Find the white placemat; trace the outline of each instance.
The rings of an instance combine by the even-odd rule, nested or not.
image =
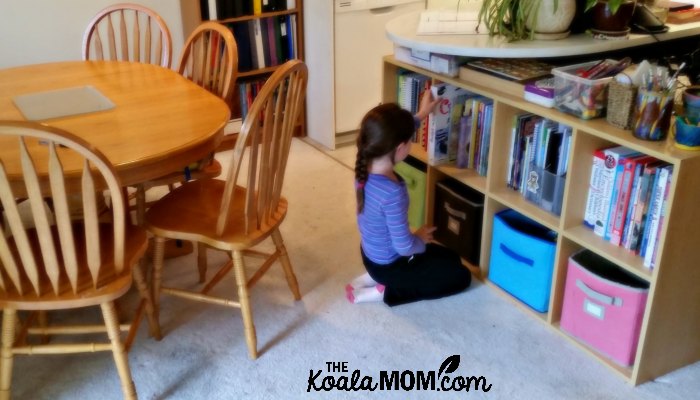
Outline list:
[[[41,120],[106,110],[116,107],[112,102],[93,86],[83,86],[81,87],[73,87],[49,91],[27,94],[14,97],[13,101],[27,120]]]

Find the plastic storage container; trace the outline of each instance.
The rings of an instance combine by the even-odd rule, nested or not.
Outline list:
[[[599,60],[590,62],[555,68],[551,69],[555,79],[554,90],[554,96],[555,108],[561,111],[575,115],[583,119],[592,119],[603,115],[607,104],[607,89],[609,83],[614,77],[607,77],[599,79],[587,79],[577,75],[578,72],[585,71],[599,63]]]
[[[556,242],[556,233],[549,229],[512,210],[504,210],[494,215],[493,235],[488,279],[535,310],[541,312],[548,311]]]
[[[582,250],[569,258],[562,312],[560,324],[562,330],[581,340],[623,366],[630,366],[634,363],[640,330],[648,294],[648,283],[592,252],[588,250]]]
[[[395,165],[394,170],[403,178],[406,185],[409,197],[409,205],[408,216],[409,224],[412,228],[417,229],[425,223],[425,206],[426,178],[425,165],[411,158],[407,158],[406,160]]]
[[[453,180],[446,180],[437,183],[435,193],[434,223],[437,229],[434,233],[434,239],[457,252],[462,258],[475,265],[479,264],[481,241],[481,232],[483,215],[484,195],[479,192]]]

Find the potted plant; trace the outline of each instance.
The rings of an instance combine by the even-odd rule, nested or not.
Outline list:
[[[502,36],[511,41],[523,39],[558,39],[568,36],[568,28],[575,14],[575,0],[483,0],[479,13],[479,25],[483,24],[488,30],[490,35]]]
[[[591,30],[595,33],[599,33],[611,36],[615,36],[626,35],[629,30],[629,24],[635,9],[636,0],[586,0],[585,12],[590,13],[591,19]]]

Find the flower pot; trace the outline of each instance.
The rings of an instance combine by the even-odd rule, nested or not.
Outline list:
[[[626,34],[629,30],[629,24],[632,18],[635,8],[635,1],[626,2],[621,4],[616,13],[612,13],[607,1],[600,0],[590,10],[592,21],[592,29],[599,32],[608,33],[622,32]]]
[[[558,0],[558,4],[555,11],[555,0],[542,0],[539,5],[539,9],[535,17],[531,18],[526,21],[526,27],[531,31],[534,19],[535,35],[535,39],[559,39],[568,36],[569,32],[569,28],[576,12],[576,0]]]

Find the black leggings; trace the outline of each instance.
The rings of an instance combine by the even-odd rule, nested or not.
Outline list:
[[[462,265],[460,258],[454,251],[436,244],[428,243],[425,252],[411,257],[401,257],[390,264],[377,264],[368,259],[361,248],[363,261],[369,275],[377,282],[385,285],[384,302],[390,306],[399,305],[421,300],[435,299],[461,292],[471,284],[471,275],[469,270]]]

